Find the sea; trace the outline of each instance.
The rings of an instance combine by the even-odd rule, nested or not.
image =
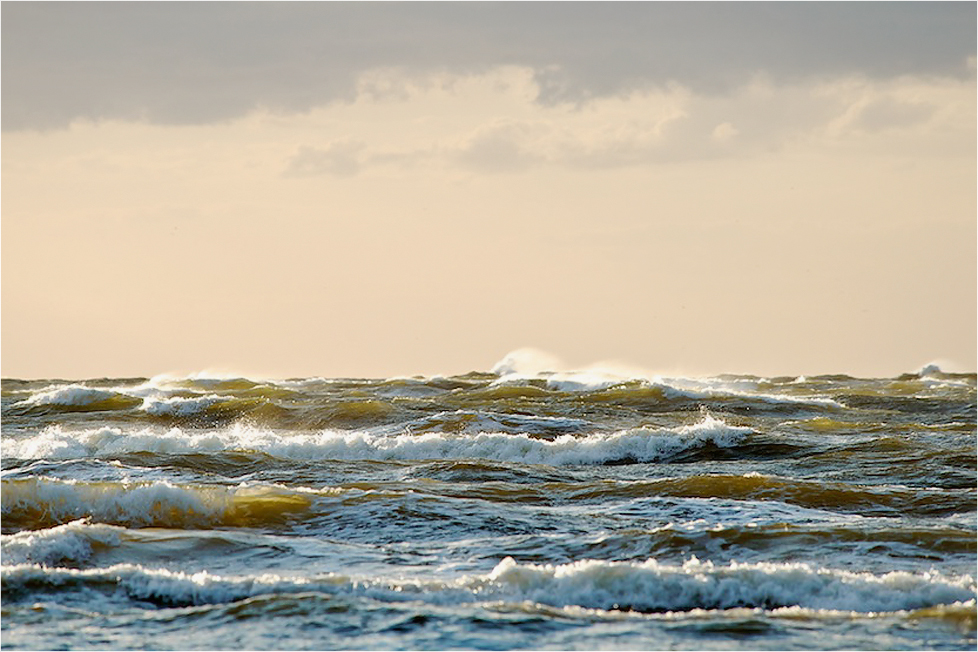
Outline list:
[[[928,368],[890,378],[858,378],[847,375],[674,377],[591,368],[581,371],[528,368],[509,355],[492,369],[451,376],[272,379],[214,372],[144,378],[2,380],[2,608],[0,644],[4,650],[799,650],[974,650],[976,646],[976,375]]]

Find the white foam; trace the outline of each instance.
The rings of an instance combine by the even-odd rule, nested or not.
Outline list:
[[[167,526],[178,527],[259,521],[306,509],[314,496],[334,496],[342,492],[334,487],[317,490],[297,488],[291,489],[274,484],[244,483],[234,486],[210,485],[178,485],[163,481],[149,482],[86,482],[38,478],[21,480],[3,480],[2,485],[2,514],[17,519],[40,519],[42,523],[64,522],[87,518],[95,521],[132,526]]]
[[[971,576],[948,576],[935,572],[918,573],[894,572],[881,575],[814,568],[806,564],[734,563],[723,566],[692,559],[681,565],[660,564],[652,558],[644,562],[617,562],[586,560],[560,565],[520,564],[506,557],[488,574],[463,576],[451,581],[360,579],[332,573],[310,577],[292,577],[269,574],[225,577],[203,572],[191,574],[124,564],[98,569],[78,570],[25,565],[4,566],[2,574],[5,591],[16,592],[22,587],[110,584],[120,587],[132,597],[181,604],[219,603],[275,593],[323,592],[329,594],[363,595],[387,601],[419,600],[439,604],[507,602],[602,610],[627,609],[660,612],[744,608],[782,609],[786,607],[859,613],[900,612],[942,605],[974,604],[976,584]]]
[[[830,398],[818,396],[800,396],[784,394],[771,394],[758,391],[760,382],[748,379],[730,380],[713,378],[705,379],[670,379],[657,379],[656,385],[660,387],[666,397],[679,397],[695,399],[717,399],[740,398],[774,404],[814,405],[824,407],[843,408],[842,404]]]
[[[205,394],[194,396],[173,395],[173,392],[187,392],[186,388],[176,386],[168,387],[166,382],[157,377],[145,383],[132,386],[123,386],[107,388],[95,388],[80,384],[75,384],[49,387],[32,395],[19,404],[28,407],[46,405],[73,406],[90,406],[117,397],[123,397],[136,402],[142,400],[141,410],[154,415],[191,416],[200,412],[215,404],[235,398],[227,395]]]
[[[200,433],[183,431],[178,428],[162,431],[147,429],[131,433],[113,427],[77,432],[51,427],[36,435],[3,442],[3,455],[19,459],[100,457],[139,452],[178,454],[226,451],[257,451],[287,459],[411,460],[480,458],[508,462],[557,465],[598,464],[621,460],[648,462],[667,459],[709,445],[729,447],[742,443],[752,431],[748,428],[730,425],[707,414],[699,423],[672,429],[636,428],[610,433],[594,433],[582,436],[562,435],[550,441],[534,438],[524,434],[482,432],[475,434],[434,432],[419,434],[383,435],[360,431],[324,431],[317,433],[281,433],[238,424],[227,429]]]
[[[78,384],[54,387],[34,394],[19,404],[25,406],[55,405],[68,406],[86,406],[110,399],[117,394],[114,390],[93,388]]]
[[[213,395],[206,395],[199,397],[171,397],[167,398],[157,397],[145,397],[140,409],[155,416],[192,416],[202,412],[214,405],[235,399],[231,396]]]
[[[530,381],[543,381],[549,389],[566,392],[588,392],[597,391],[628,382],[640,382],[660,390],[665,398],[698,400],[740,398],[776,404],[804,404],[839,408],[844,407],[833,399],[819,396],[799,396],[787,394],[772,394],[759,391],[759,387],[766,379],[694,378],[666,378],[637,369],[611,364],[594,364],[579,370],[560,369],[559,361],[547,354],[533,349],[523,349],[510,353],[493,368],[493,372],[500,376],[492,385],[525,384]]]
[[[590,421],[565,417],[553,417],[466,410],[441,412],[403,424],[394,424],[379,428],[374,432],[416,432],[430,430],[449,430],[456,433],[473,434],[490,432],[497,433],[546,433],[558,430],[581,430],[594,426]]]
[[[493,366],[491,372],[501,376],[517,374],[536,374],[544,372],[552,372],[562,368],[562,363],[554,356],[541,350],[530,347],[524,347],[511,352]]]
[[[530,380],[543,379],[549,389],[565,392],[595,391],[629,380],[631,376],[597,366],[593,366],[580,370],[569,369],[555,356],[535,348],[522,348],[509,353],[493,367],[492,372],[500,377],[492,385],[522,384]]]
[[[606,372],[598,371],[582,371],[566,373],[556,373],[549,375],[546,379],[547,387],[556,391],[569,392],[579,392],[596,391],[614,386],[628,381],[629,378]]]
[[[15,592],[20,587],[46,585],[54,587],[97,585],[116,585],[135,599],[160,601],[175,604],[214,604],[234,601],[257,595],[300,591],[311,583],[300,578],[285,578],[274,575],[261,575],[253,577],[220,577],[204,571],[192,574],[162,569],[148,569],[136,564],[120,564],[101,569],[78,570],[66,568],[48,568],[36,565],[3,566],[2,576],[6,592]],[[319,586],[327,589],[328,580],[321,580]]]
[[[164,432],[147,428],[136,431],[125,431],[116,427],[105,427],[81,431],[67,430],[58,425],[46,428],[36,435],[14,439],[4,439],[2,443],[3,456],[22,459],[77,459],[91,457],[104,457],[130,453],[147,452],[163,454],[179,454],[205,452],[219,452],[230,449],[240,449],[241,445],[235,446],[233,442],[234,437],[213,432],[185,433],[176,427]]]
[[[235,488],[213,487],[194,489],[175,485],[168,482],[136,483],[87,483],[70,480],[32,478],[28,480],[3,481],[2,510],[3,515],[37,512],[57,521],[65,521],[90,518],[100,521],[141,525],[168,522],[175,514],[194,515],[202,522],[212,521],[227,511]]]
[[[104,524],[92,524],[83,518],[55,527],[33,531],[24,531],[9,535],[0,535],[0,547],[4,565],[29,564],[51,565],[70,563],[75,564],[85,562],[92,556],[94,547],[119,546],[123,529],[118,527]]]
[[[748,606],[780,607],[789,606],[862,612],[897,611],[975,599],[975,581],[969,576],[950,578],[935,572],[921,573],[896,572],[880,575],[814,568],[808,564],[736,563],[722,566],[692,558],[681,566],[661,564],[653,559],[640,563],[587,560],[563,565],[522,565],[507,557],[490,573],[485,582],[473,585],[476,591],[488,596],[528,600],[554,606],[574,605],[603,609],[625,607],[646,611],[683,611],[696,608],[719,609]]]
[[[927,377],[938,377],[944,373],[940,364],[935,362],[936,363],[929,363],[920,369],[917,375],[922,378]]]

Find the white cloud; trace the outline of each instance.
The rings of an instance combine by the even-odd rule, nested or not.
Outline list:
[[[909,78],[884,83],[851,77],[777,86],[762,76],[725,95],[698,94],[675,83],[668,88],[594,99],[581,106],[569,103],[542,105],[535,101],[539,88],[530,68],[507,67],[475,75],[401,76],[395,71],[372,72],[362,94],[348,104],[319,109],[308,118],[294,118],[294,125],[315,125],[332,140],[326,147],[307,141],[286,162],[286,176],[345,175],[382,170],[427,168],[485,173],[523,173],[540,168],[615,169],[669,164],[695,160],[738,159],[773,153],[802,144],[824,146],[892,147],[898,140],[905,153],[921,151],[968,154],[968,142],[960,137],[974,132],[975,98],[973,81]],[[376,87],[397,92],[375,92]]]

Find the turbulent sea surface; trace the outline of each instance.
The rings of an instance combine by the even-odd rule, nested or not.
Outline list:
[[[933,368],[896,378],[726,376],[692,379],[521,370],[505,361],[492,371],[431,378],[273,380],[208,376],[78,380],[2,381],[2,649],[975,649],[976,640],[976,375],[943,373]]]

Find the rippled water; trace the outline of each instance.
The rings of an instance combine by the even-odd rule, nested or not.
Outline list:
[[[493,372],[431,378],[275,380],[198,376],[143,379],[2,381],[2,648],[7,649],[512,649],[974,649],[976,642],[976,375],[932,370],[889,379],[720,377],[703,379],[626,377],[604,373],[521,373],[502,365]]]

